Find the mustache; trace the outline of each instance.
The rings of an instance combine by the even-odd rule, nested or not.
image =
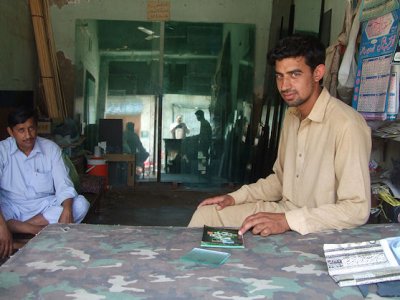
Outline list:
[[[293,93],[296,91],[292,89],[286,89],[284,90],[280,90],[280,93]]]
[[[26,138],[28,139],[23,139],[23,142],[30,142],[36,139],[32,138]]]

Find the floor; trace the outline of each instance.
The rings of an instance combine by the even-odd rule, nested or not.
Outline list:
[[[216,187],[210,187],[210,185],[186,185],[174,183],[138,182],[134,189],[123,186],[110,188],[102,200],[100,210],[96,213],[90,213],[84,222],[92,224],[114,224],[144,226],[187,226],[193,213],[198,205],[203,199],[220,194],[224,194],[234,190],[234,186],[227,185]]]

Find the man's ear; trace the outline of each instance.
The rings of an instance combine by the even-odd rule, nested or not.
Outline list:
[[[9,127],[7,127],[7,131],[10,136],[13,137],[14,136],[11,128]]]
[[[323,77],[325,73],[325,69],[326,69],[324,64],[321,64],[319,65],[315,68],[313,73],[314,79],[317,83],[318,82],[322,79],[323,79]]]

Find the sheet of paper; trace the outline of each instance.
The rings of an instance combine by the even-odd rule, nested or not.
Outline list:
[[[400,268],[399,264],[400,258],[400,237],[392,237],[392,238],[354,243],[332,244],[324,244],[323,248],[327,264],[329,275],[342,287],[397,280],[400,280]]]

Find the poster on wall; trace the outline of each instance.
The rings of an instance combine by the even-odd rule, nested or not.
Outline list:
[[[387,116],[388,88],[391,77],[391,64],[396,47],[396,43],[398,35],[399,17],[400,10],[398,9],[390,13],[363,23],[362,24],[358,63],[352,105],[356,109],[368,120],[385,120]]]
[[[391,12],[399,8],[399,4],[398,0],[363,0],[362,5],[362,9],[360,17],[360,22],[362,22],[382,16]]]

